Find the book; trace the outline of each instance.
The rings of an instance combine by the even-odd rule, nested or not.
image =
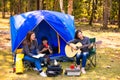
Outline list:
[[[32,57],[37,58],[44,57],[45,54],[37,54],[39,55],[35,55]]]

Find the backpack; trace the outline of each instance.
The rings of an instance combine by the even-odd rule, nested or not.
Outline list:
[[[47,68],[46,73],[48,77],[54,77],[59,75],[62,74],[63,70],[61,66],[59,65],[49,65]]]

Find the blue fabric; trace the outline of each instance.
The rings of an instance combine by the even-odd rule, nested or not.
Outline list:
[[[87,57],[89,53],[90,52],[82,52],[84,53],[76,54],[76,61],[77,65],[80,65],[80,59],[82,59],[82,67],[85,67],[86,65]]]
[[[60,46],[61,44],[60,48],[61,50],[60,54],[54,56],[62,55],[65,56],[64,48],[66,44],[66,42],[67,42],[73,39],[75,34],[74,17],[70,15],[58,12],[45,10],[37,10],[39,11],[34,11],[28,12],[21,14],[10,17],[10,24],[11,30],[10,28],[11,34],[11,40],[12,48],[12,52],[15,52],[16,49],[19,48],[22,42],[25,38],[25,37],[28,32],[29,31],[33,30],[35,32],[37,40],[38,40],[38,44],[42,43],[41,42],[41,37],[43,36],[47,36],[50,42],[48,43],[54,46],[58,46],[57,32],[59,34],[60,38]]]
[[[41,59],[37,59],[26,55],[24,56],[24,60],[26,60],[34,63],[36,68],[40,71],[41,69],[42,71],[41,64]]]

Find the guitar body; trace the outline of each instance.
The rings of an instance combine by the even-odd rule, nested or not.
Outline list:
[[[81,46],[83,45],[79,42],[75,44],[74,43],[70,43],[71,45],[72,46],[67,45],[65,46],[65,50],[67,57],[74,57],[77,53],[81,53],[81,52],[80,48],[89,47],[93,46],[97,44],[101,44],[102,42],[103,41],[98,41],[93,44],[92,42],[90,45],[88,44]],[[71,47],[71,46],[78,47],[78,49],[76,50]]]
[[[65,48],[65,50],[67,57],[74,57],[76,54],[81,52],[80,49],[78,49],[76,50],[71,47],[72,46],[66,45]],[[79,47],[83,45],[79,42],[75,44],[71,43],[69,43],[73,46],[77,47],[78,46]]]

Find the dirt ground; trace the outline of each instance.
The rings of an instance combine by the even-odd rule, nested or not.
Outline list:
[[[0,50],[5,49],[7,49],[11,47],[11,41],[9,31],[0,31]]]
[[[115,68],[119,69],[120,59],[120,41],[119,42],[120,38],[120,32],[104,31],[106,32],[100,31],[96,31],[91,29],[87,29],[83,27],[79,27],[78,29],[79,29],[83,28],[82,29],[84,35],[90,37],[96,37],[97,41],[102,41],[102,44],[96,46],[99,48],[100,53],[106,53],[106,54],[99,54],[98,58],[99,62],[97,67],[93,69],[90,70],[86,76],[82,75],[80,78],[74,77],[72,77],[68,78],[68,77],[66,78],[70,80],[77,79],[75,80],[80,80],[81,77],[82,79],[83,80],[92,80],[91,75],[96,80],[120,80],[120,75]],[[29,74],[29,72],[25,74],[21,75],[17,75],[13,73],[11,73],[12,70],[11,69],[12,59],[10,55],[12,54],[8,53],[8,50],[10,53],[11,49],[11,40],[9,26],[7,26],[1,27],[1,24],[0,27],[0,51],[4,51],[5,52],[0,52],[1,53],[5,53],[7,54],[0,54],[0,56],[2,55],[2,58],[0,60],[1,61],[0,65],[2,65],[4,63],[3,67],[0,66],[0,77],[2,80],[28,80],[29,77],[29,80],[35,80],[42,79],[41,77],[37,76],[35,76],[37,75],[30,72]],[[51,79],[53,78],[43,79],[44,80],[58,80],[58,78],[62,80],[66,80],[67,79],[62,77],[64,76],[60,76],[57,78]],[[107,58],[108,63],[104,61],[108,55],[105,55],[108,53],[111,53],[109,57],[110,58]],[[107,78],[111,75],[115,75],[115,77],[111,77],[111,79],[109,79]],[[6,77],[5,79],[3,75],[6,75]],[[115,64],[115,65],[111,65],[111,63],[114,64]],[[113,51],[115,50],[119,50],[119,51]],[[112,51],[110,52],[105,52],[107,51]],[[112,55],[115,53],[117,55]],[[112,72],[111,73],[110,70],[112,71],[113,70],[113,72]],[[110,72],[109,76],[108,72]],[[65,64],[67,63],[65,63],[64,66],[66,66]],[[101,51],[103,50],[104,52]],[[5,66],[8,65],[10,66]],[[107,67],[108,69],[105,68]],[[112,66],[112,68],[110,67]],[[27,75],[27,79],[26,78]],[[108,50],[109,49],[111,50]],[[99,70],[100,69],[102,70]],[[7,71],[8,70],[10,71]],[[3,79],[2,78],[3,76]],[[20,78],[21,77],[23,78]],[[89,78],[91,79],[88,79]]]
[[[116,48],[117,49],[118,48],[119,50],[120,46],[120,40],[119,42],[120,38],[120,35],[119,37],[120,33],[116,32],[118,33],[114,32],[97,32],[83,31],[85,34],[83,35],[86,35],[90,37],[95,37],[96,37],[97,41],[102,41],[102,45],[99,46],[103,48],[107,47],[112,48]],[[11,31],[7,30],[6,31],[0,30],[0,50],[4,49],[8,49],[9,48],[10,50],[11,46],[11,41],[10,32]],[[96,36],[95,36],[96,34],[101,34]]]
[[[100,47],[106,48],[104,47],[115,48],[120,48],[120,43],[119,39],[120,41],[120,35],[119,37],[120,33],[120,32],[116,32],[112,30],[109,31],[109,29],[105,31],[101,30],[100,29],[101,25],[99,24],[94,24],[92,27],[88,25],[84,24],[80,25],[82,24],[79,24],[79,22],[75,22],[76,25],[80,27],[77,27],[77,29],[81,29],[82,30],[84,35],[90,37],[96,37],[97,40],[101,40],[102,41],[102,45]],[[0,17],[0,50],[8,48],[10,49],[11,47],[11,39],[10,35],[11,36],[10,32],[10,28],[9,19],[1,19]],[[112,26],[114,26],[113,24]],[[118,30],[117,28],[116,30]]]

